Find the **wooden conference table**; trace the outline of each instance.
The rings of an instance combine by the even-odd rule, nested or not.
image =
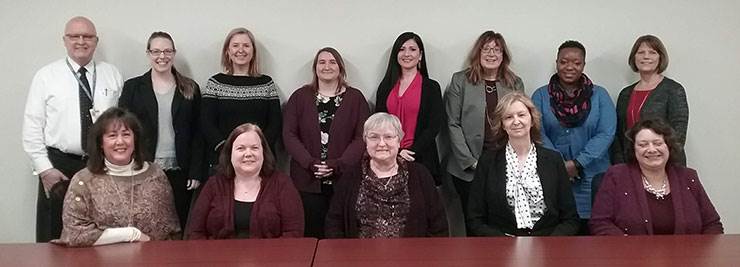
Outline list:
[[[314,260],[314,266],[450,266],[639,266],[740,266],[740,235],[724,235],[720,236],[667,236],[595,237],[530,237],[508,238],[454,238],[363,240],[320,240]]]
[[[312,238],[302,238],[300,239],[217,240],[165,241],[157,241],[140,243],[118,244],[85,248],[68,248],[47,243],[39,244],[16,244],[0,245],[0,266],[180,266],[311,266],[317,240]]]
[[[48,244],[0,244],[0,266],[350,266],[569,266],[740,266],[740,235],[722,235],[716,236],[568,237],[472,238],[424,238],[363,240],[351,239],[319,240],[309,238],[295,239],[166,241],[112,245],[88,248],[69,248]]]

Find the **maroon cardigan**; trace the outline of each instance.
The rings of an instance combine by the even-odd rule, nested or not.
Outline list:
[[[424,166],[415,162],[408,162],[409,173],[408,182],[410,201],[410,207],[402,237],[447,237],[449,233],[445,211],[434,184],[434,180]],[[362,179],[362,169],[359,164],[343,175],[336,186],[334,195],[327,215],[325,229],[327,238],[357,238],[359,234],[359,225],[356,206],[359,189]]]
[[[302,204],[298,194],[289,177],[276,170],[270,177],[262,179],[261,188],[250,214],[250,238],[304,237],[304,217]],[[234,181],[221,175],[215,175],[210,178],[200,193],[191,213],[187,235],[191,239],[223,239],[234,238],[236,234],[234,228]]]
[[[316,91],[308,85],[298,89],[293,93],[285,106],[283,113],[283,139],[284,145],[291,158],[290,175],[294,182],[297,189],[304,192],[321,193],[321,181],[313,176],[314,169],[313,165],[320,162],[321,144],[320,130],[318,120],[318,113],[316,105]],[[349,166],[356,165],[362,157],[364,151],[363,130],[363,125],[369,114],[369,108],[367,102],[361,92],[355,88],[347,87],[341,104],[337,111],[330,127],[327,165],[334,169],[334,177],[340,177],[343,170]]]
[[[653,235],[652,221],[641,176],[641,172],[637,164],[617,164],[608,169],[602,182],[594,203],[590,222],[589,222],[591,233],[595,235]],[[668,165],[667,170],[675,217],[675,234],[723,234],[723,227],[718,214],[700,182],[696,170],[676,165]]]

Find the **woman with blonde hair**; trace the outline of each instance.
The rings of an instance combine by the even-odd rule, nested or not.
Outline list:
[[[479,160],[481,165],[477,168],[471,188],[468,209],[467,225],[469,234],[475,236],[530,236],[575,235],[580,228],[574,200],[569,181],[560,153],[541,146],[541,115],[531,100],[521,93],[511,93],[499,100],[493,118],[487,121],[493,128],[494,137],[493,144],[495,149],[485,151]]]

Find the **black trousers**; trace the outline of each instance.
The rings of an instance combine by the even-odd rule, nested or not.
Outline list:
[[[324,226],[326,217],[333,194],[333,186],[331,185],[322,184],[322,192],[318,193],[300,192],[303,204],[305,219],[305,225],[304,236],[308,237],[312,237],[320,239],[325,238]]]
[[[165,170],[166,175],[172,188],[174,198],[174,202],[176,211],[179,221],[182,232],[185,232],[185,226],[189,217],[189,212],[193,191],[187,190],[187,181],[189,177],[181,170],[177,169],[175,170]]]
[[[455,188],[459,196],[463,213],[464,219],[467,220],[467,211],[468,201],[470,189],[472,182],[468,182],[458,178],[453,175],[450,175],[452,179]]]
[[[39,181],[37,203],[36,230],[36,242],[46,242],[60,237],[62,229],[62,216],[64,196],[69,183],[68,181],[55,184],[52,188],[49,197],[47,197],[39,176]],[[48,155],[53,167],[57,169],[70,179],[79,171],[85,167],[86,163],[85,159],[77,155],[64,153],[54,148],[48,148]]]

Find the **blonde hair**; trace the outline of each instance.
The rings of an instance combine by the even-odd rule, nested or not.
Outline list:
[[[542,144],[541,133],[541,114],[530,98],[520,92],[513,92],[506,95],[499,100],[495,110],[493,118],[487,118],[487,127],[491,127],[494,137],[495,148],[498,149],[502,148],[507,144],[509,137],[503,126],[503,118],[507,110],[516,102],[521,102],[528,110],[531,117],[530,140],[538,144]]]
[[[226,37],[222,48],[221,63],[224,70],[226,74],[233,74],[233,63],[230,58],[228,53],[229,45],[234,36],[241,34],[246,34],[250,40],[252,44],[252,58],[249,63],[248,76],[260,76],[258,56],[258,51],[255,40],[254,36],[251,32],[245,28],[240,27],[231,30]]]

